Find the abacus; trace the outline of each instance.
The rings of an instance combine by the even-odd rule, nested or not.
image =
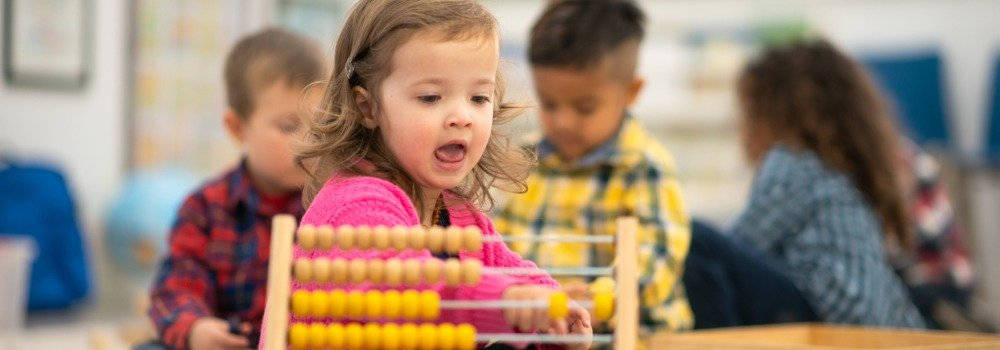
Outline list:
[[[616,237],[539,236],[535,237],[484,237],[477,227],[391,227],[343,226],[339,227],[303,225],[296,230],[295,219],[287,214],[273,217],[264,332],[260,343],[265,350],[290,349],[475,349],[479,343],[506,342],[551,343],[577,343],[590,340],[596,343],[611,343],[615,349],[631,349],[635,347],[638,328],[637,259],[619,258],[611,269],[590,267],[554,269],[532,269],[485,267],[476,259],[358,259],[293,257],[293,244],[303,251],[325,251],[335,246],[343,250],[428,250],[433,253],[456,254],[463,250],[471,252],[481,250],[483,242],[521,240],[569,241],[593,243],[615,243],[618,257],[635,256],[637,222],[636,218],[620,218]],[[614,276],[617,281],[614,293],[595,293],[592,300],[575,302],[578,306],[590,309],[594,321],[606,321],[615,316],[615,334],[595,334],[592,338],[575,335],[480,333],[470,324],[434,323],[443,309],[546,308],[551,319],[566,318],[571,304],[565,292],[553,292],[547,300],[442,300],[437,292],[430,290],[419,291],[419,286],[440,283],[446,286],[477,285],[483,274],[505,274],[524,275],[540,273],[583,276]],[[360,283],[370,283],[387,289],[352,290],[347,286]],[[315,289],[293,289],[292,279],[301,284],[310,284]],[[291,315],[312,320],[308,322],[291,322]]]

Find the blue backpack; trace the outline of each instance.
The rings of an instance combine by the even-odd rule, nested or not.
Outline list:
[[[88,295],[90,287],[90,279],[88,263],[73,201],[63,176],[54,168],[38,164],[20,163],[7,159],[0,158],[0,236],[28,236],[36,242],[37,254],[31,266],[28,306],[29,310],[65,308]]]

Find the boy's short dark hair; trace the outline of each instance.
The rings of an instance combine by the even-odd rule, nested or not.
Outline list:
[[[632,0],[562,0],[550,2],[531,30],[528,50],[529,62],[537,66],[562,67],[580,70],[587,69],[599,63],[606,57],[629,44],[629,49],[613,65],[616,69],[623,68],[626,74],[634,74],[638,52],[638,45],[644,37],[645,14]]]
[[[273,83],[283,80],[293,87],[304,87],[322,78],[324,67],[322,55],[312,41],[307,38],[283,29],[269,28],[249,35],[239,40],[229,53],[225,61],[224,74],[227,102],[240,118],[248,118],[253,112],[255,95],[262,89]]]

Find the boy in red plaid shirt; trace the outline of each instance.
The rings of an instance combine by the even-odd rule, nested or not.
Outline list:
[[[271,218],[274,214],[289,213],[301,217],[303,210],[299,196],[305,176],[293,165],[291,143],[305,128],[303,103],[316,102],[317,93],[304,93],[307,85],[322,78],[324,66],[321,54],[308,39],[283,30],[269,29],[242,38],[227,56],[224,72],[228,107],[223,117],[225,128],[242,150],[242,159],[236,167],[204,185],[184,201],[169,237],[169,252],[163,261],[151,291],[151,305],[148,313],[164,346],[175,349],[208,349],[245,348],[254,345],[264,311]]]

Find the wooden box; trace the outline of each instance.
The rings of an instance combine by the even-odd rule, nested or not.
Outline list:
[[[792,350],[835,350],[868,349],[917,350],[1000,349],[1000,336],[972,333],[859,328],[855,327],[805,324],[735,328],[655,335],[649,339],[649,349],[694,350],[728,349],[741,350],[773,349]]]

